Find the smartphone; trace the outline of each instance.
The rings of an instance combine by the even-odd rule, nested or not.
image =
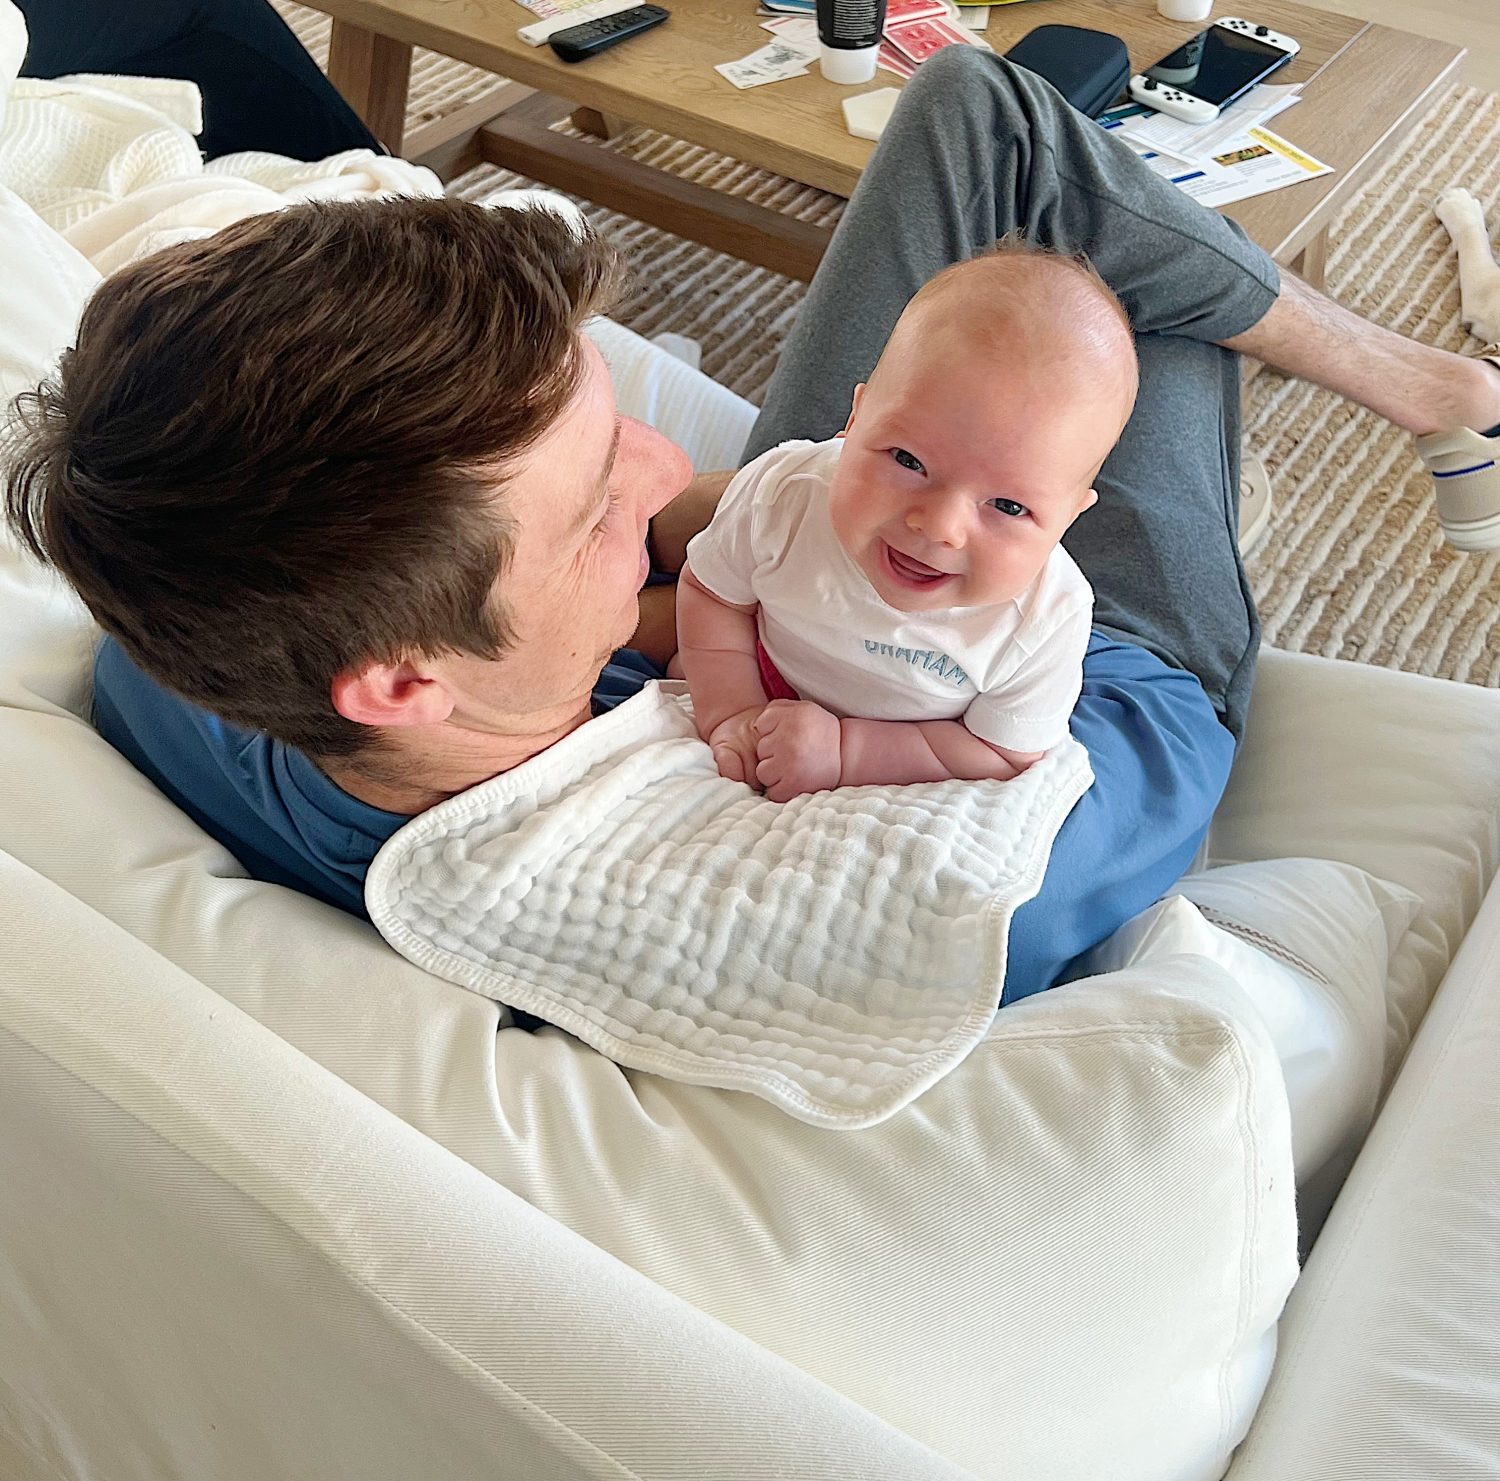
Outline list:
[[[1144,72],[1143,77],[1163,87],[1170,87],[1221,110],[1291,60],[1300,48],[1297,42],[1247,21],[1229,18],[1214,23]]]

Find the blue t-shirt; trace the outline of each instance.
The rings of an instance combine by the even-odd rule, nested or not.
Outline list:
[[[1055,841],[1041,891],[1012,917],[1005,985],[1006,1002],[1065,981],[1072,960],[1164,894],[1183,873],[1199,846],[1228,777],[1234,746],[1196,678],[1132,644],[1095,632],[1085,657],[1082,692],[1069,728],[1089,752],[1096,781],[1071,812]],[[350,797],[299,751],[226,723],[172,695],[144,675],[112,640],[105,640],[95,663],[95,720],[99,732],[196,822],[233,852],[253,877],[284,884],[363,916],[364,875],[382,845],[409,819]],[[593,691],[595,714],[615,706],[662,672],[637,652],[620,650]]]
[[[144,674],[110,638],[98,650],[94,672],[94,722],[100,733],[195,821],[234,853],[252,877],[286,885],[363,916],[364,875],[379,849],[409,818],[368,804],[344,791],[301,752],[261,734],[234,726],[168,692]],[[596,716],[636,693],[650,679],[664,677],[660,667],[635,650],[619,649],[596,682],[592,702]]]

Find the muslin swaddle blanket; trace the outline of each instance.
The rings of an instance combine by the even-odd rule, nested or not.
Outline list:
[[[752,1092],[814,1126],[852,1129],[884,1120],[957,1065],[983,1036],[1000,1002],[1010,916],[1038,890],[1053,838],[1092,778],[1085,750],[1071,739],[1013,781],[838,789],[779,804],[720,776],[696,731],[684,685],[655,684],[527,762],[414,818],[385,844],[366,877],[366,904],[381,934],[403,955],[440,976],[554,1023],[623,1065],[683,1081]]]

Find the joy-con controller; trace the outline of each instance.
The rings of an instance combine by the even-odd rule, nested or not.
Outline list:
[[[1300,50],[1300,43],[1290,37],[1275,32],[1267,27],[1239,17],[1224,17],[1215,22],[1216,25],[1251,36],[1291,55],[1296,55]]]
[[[1186,122],[1195,124],[1214,122],[1220,111],[1215,105],[1182,92],[1176,88],[1139,74],[1132,77],[1129,84],[1129,95],[1136,102]]]

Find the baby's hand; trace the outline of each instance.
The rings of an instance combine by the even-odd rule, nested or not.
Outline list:
[[[756,786],[757,746],[755,723],[762,712],[762,707],[758,705],[743,710],[722,720],[707,737],[719,774],[724,778]]]
[[[841,771],[841,731],[839,719],[822,707],[809,701],[773,700],[761,711],[754,728],[758,736],[756,776],[771,800],[784,803],[797,795],[831,789],[839,786]]]

